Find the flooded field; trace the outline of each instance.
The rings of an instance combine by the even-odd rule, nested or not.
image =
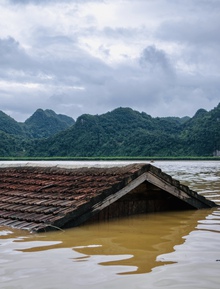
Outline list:
[[[117,288],[139,289],[150,288],[182,288],[203,288],[207,289],[220,288],[220,208],[204,210],[159,213],[135,216],[102,223],[86,225],[76,228],[66,230],[40,234],[31,234],[27,232],[4,227],[0,227],[0,289],[35,289],[39,288],[46,289],[79,289],[90,288],[94,289]],[[185,161],[175,162],[157,162],[153,164],[196,191],[220,204],[220,162],[203,161],[198,162]],[[78,163],[72,162],[59,162],[55,164],[62,166],[84,166],[123,165],[129,162],[95,162],[91,163],[83,162]],[[47,165],[47,163],[35,163],[35,165]],[[6,164],[0,162],[0,167]]]

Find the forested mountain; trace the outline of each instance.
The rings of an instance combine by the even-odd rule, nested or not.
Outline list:
[[[73,125],[75,122],[72,118],[65,115],[57,114],[53,111],[48,109],[46,110],[38,109],[33,115],[24,122],[23,126],[25,131],[29,137],[36,138],[46,138],[57,133],[62,131]]]
[[[0,111],[0,132],[3,132],[7,134],[14,135],[20,135],[24,134],[23,129],[19,123],[17,122],[12,118],[6,114],[4,112]]]
[[[173,143],[175,141],[175,136],[181,132],[181,121],[171,118],[153,118],[145,113],[140,113],[129,108],[119,108],[102,115],[83,115],[78,118],[75,124],[67,131],[63,132],[56,136],[42,142],[38,142],[32,153],[36,152],[36,155],[44,155],[52,156],[56,155],[63,156],[121,156],[166,155],[171,154],[173,147]]]
[[[218,107],[209,112],[200,109],[193,118],[177,118],[173,117],[161,118],[153,118],[149,115],[145,113],[140,113],[129,108],[119,108],[102,115],[83,115],[78,118],[74,126],[67,130],[51,138],[44,141],[40,141],[34,146],[31,149],[30,155],[41,156],[132,156],[191,156],[212,156],[215,151],[220,149],[220,104]]]
[[[173,157],[196,156],[212,156],[215,152],[220,151],[220,104],[209,112],[203,109],[198,110],[196,114],[191,118],[187,117],[182,118],[172,117],[154,118],[144,112],[140,113],[129,108],[119,108],[101,115],[93,115],[85,114],[80,116],[75,123],[71,118],[63,116],[57,115],[52,111],[48,110],[44,111],[40,109],[35,112],[25,123],[21,124],[21,130],[25,133],[26,137],[17,138],[16,133],[11,135],[11,139],[5,139],[6,133],[4,130],[4,138],[0,142],[1,147],[0,151],[0,155],[9,156],[15,156],[19,155],[32,157],[69,156],[76,157],[123,156],[138,157],[142,156],[155,157]],[[67,128],[61,128],[64,122]],[[51,137],[47,137],[50,133]]]
[[[2,131],[0,131],[0,156],[18,156],[18,153],[21,157],[23,151],[21,141],[18,137],[14,136],[13,136]]]
[[[19,123],[5,113],[0,110],[0,156],[25,156],[27,149],[32,146],[32,139],[46,138],[64,130],[72,126],[75,122],[72,118],[64,115],[58,114],[51,110],[46,110],[38,109],[34,114],[23,123]]]
[[[0,131],[1,131],[14,136],[20,136],[34,138],[45,138],[62,131],[73,125],[76,122],[72,118],[61,114],[57,114],[53,111],[48,109],[46,110],[38,109],[34,114],[23,123],[19,123],[12,118],[0,110]]]
[[[200,156],[201,155],[205,156],[206,155],[214,155],[212,154],[220,150],[220,104],[215,108],[208,112],[203,109],[198,110],[194,117],[192,118],[183,125],[182,131],[180,136],[183,141],[183,147],[185,147],[185,154]]]

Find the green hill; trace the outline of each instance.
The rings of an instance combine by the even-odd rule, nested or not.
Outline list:
[[[19,138],[46,138],[64,130],[71,126],[76,122],[72,118],[65,115],[60,114],[56,114],[53,110],[46,110],[38,109],[34,114],[23,123],[18,122],[0,110],[0,131],[15,137],[15,136],[19,136]]]
[[[209,156],[213,155],[216,151],[220,151],[220,103],[218,106],[212,110],[208,112],[202,109],[198,110],[194,117],[187,121],[183,126],[182,131],[180,136],[183,143],[183,147],[185,147],[185,154],[199,156]]]
[[[12,135],[18,136],[23,135],[25,134],[21,125],[12,118],[6,114],[4,112],[0,111],[0,132],[3,132],[7,134]]]
[[[46,110],[38,109],[32,116],[23,123],[18,122],[0,110],[0,157],[7,157],[12,156],[18,157],[25,156],[27,152],[30,152],[32,147],[33,142],[32,139],[46,138],[64,130],[73,125],[75,122],[72,118],[64,115],[57,114],[51,110]]]
[[[177,155],[177,149],[175,152],[174,147],[179,148],[181,145],[179,136],[181,132],[183,120],[179,118],[153,118],[148,114],[135,111],[130,108],[118,108],[103,115],[92,115],[84,114],[78,118],[74,126],[67,130],[53,137],[46,140],[37,142],[31,152],[36,156],[70,156],[74,157],[119,156],[173,156]]]
[[[192,118],[186,117],[182,118],[174,117],[158,117],[154,118],[144,112],[141,113],[130,108],[119,108],[101,115],[94,115],[84,114],[79,117],[76,122],[71,118],[64,115],[58,115],[52,111],[39,109],[28,119],[23,123],[18,123],[3,113],[0,116],[0,123],[1,141],[0,156],[7,156],[46,157],[151,157],[211,157],[220,152],[220,104],[209,112],[203,109],[198,110]]]
[[[46,138],[66,129],[75,123],[73,119],[70,117],[64,115],[58,114],[57,114],[53,111],[48,109],[46,110],[38,109],[32,116],[25,121],[23,125],[24,129],[29,137],[34,138]]]
[[[0,130],[0,155],[1,157],[16,156],[16,157],[23,156],[24,154],[25,146],[22,146],[22,142],[20,138],[18,136],[14,136],[6,133]]]

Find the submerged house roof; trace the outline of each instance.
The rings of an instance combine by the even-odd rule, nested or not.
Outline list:
[[[216,204],[191,190],[157,168],[149,164],[134,164],[122,167],[100,168],[79,168],[71,169],[52,167],[8,167],[0,168],[0,226],[8,226],[21,229],[26,229],[33,232],[39,232],[76,226],[90,220],[100,220],[134,214],[168,210],[191,209],[207,208],[216,206]]]

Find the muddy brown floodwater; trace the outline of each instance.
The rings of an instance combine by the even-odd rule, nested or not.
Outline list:
[[[76,228],[66,230],[40,234],[32,234],[28,232],[4,227],[0,227],[0,289],[6,289],[59,289],[81,289],[88,288],[95,289],[116,288],[138,289],[171,288],[180,289],[191,288],[220,289],[220,208],[193,211],[166,212],[135,216],[96,224],[89,224]],[[220,204],[220,161],[210,162],[186,161],[174,162],[155,162],[154,165],[160,168],[191,188]],[[122,165],[129,162],[96,162],[88,165]],[[80,163],[69,162],[68,165],[85,166],[86,162]],[[67,163],[58,163],[63,166]]]

